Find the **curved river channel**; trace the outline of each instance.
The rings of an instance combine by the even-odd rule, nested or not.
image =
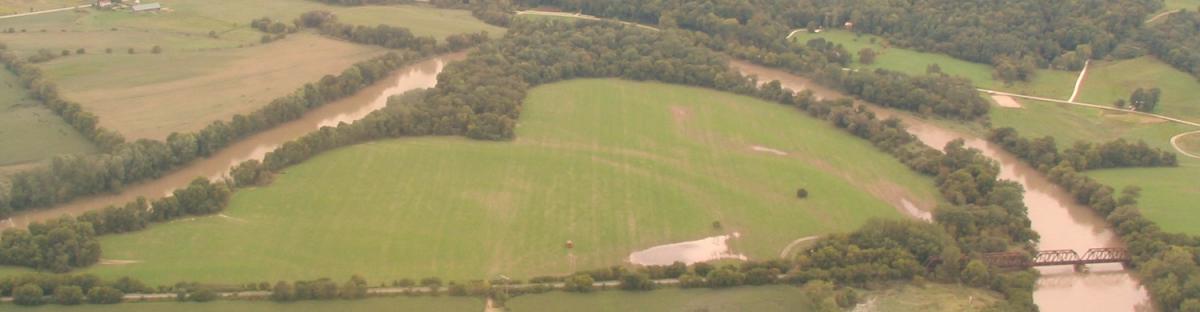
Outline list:
[[[943,128],[916,118],[875,105],[866,105],[883,118],[894,116],[904,121],[909,131],[927,145],[940,149],[952,140],[962,138],[967,146],[979,149],[984,155],[997,161],[1001,169],[1000,178],[1019,182],[1025,189],[1024,203],[1028,206],[1032,228],[1042,236],[1037,246],[1039,250],[1072,249],[1081,254],[1090,248],[1111,247],[1123,247],[1122,243],[1106,222],[1087,207],[1077,204],[1071,195],[1050,181],[1039,172],[997,146],[974,136]],[[1073,266],[1039,267],[1041,274],[1033,299],[1042,311],[1152,311],[1153,307],[1145,290],[1130,272],[1124,271],[1120,264],[1088,265],[1091,273],[1075,273]],[[744,74],[757,76],[762,83],[778,79],[783,87],[798,91],[808,89],[820,98],[848,97],[837,91],[817,85],[808,79],[784,72],[733,60],[730,66]]]
[[[324,105],[309,111],[300,118],[250,136],[226,147],[210,157],[196,160],[184,167],[171,172],[155,180],[129,186],[120,193],[86,197],[50,208],[19,213],[0,225],[0,229],[15,226],[23,227],[31,222],[47,220],[66,214],[76,215],[87,211],[99,209],[112,205],[122,205],[139,197],[158,198],[187,185],[197,177],[221,178],[225,176],[233,166],[250,159],[263,159],[268,152],[285,143],[327,126],[336,126],[342,122],[350,123],[365,117],[370,113],[386,106],[388,98],[411,90],[434,87],[437,82],[437,77],[447,63],[464,59],[467,52],[459,52],[430,58],[394,71],[389,77],[361,90],[353,95]]]

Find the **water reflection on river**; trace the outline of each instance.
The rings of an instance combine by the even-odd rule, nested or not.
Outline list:
[[[903,120],[910,131],[926,144],[939,149],[953,139],[964,138],[967,146],[981,150],[984,155],[997,161],[1001,169],[1000,178],[1019,182],[1026,191],[1024,201],[1028,207],[1033,229],[1041,235],[1038,249],[1073,249],[1081,254],[1090,248],[1123,246],[1118,238],[1102,219],[1088,208],[1077,204],[1069,193],[1055,185],[1034,169],[998,147],[973,136],[937,126],[906,114],[872,105],[867,106],[883,118],[893,116]],[[1127,311],[1151,309],[1147,293],[1130,272],[1122,271],[1120,265],[1090,265],[1091,273],[1075,273],[1071,266],[1038,268],[1044,277],[1039,280],[1034,295],[1035,302],[1042,311]],[[837,98],[846,96],[837,91],[817,85],[805,78],[735,60],[730,66],[744,74],[757,76],[763,82],[779,80],[783,87],[798,90],[808,89],[821,98]]]
[[[210,157],[197,160],[160,178],[128,187],[119,193],[87,197],[47,209],[18,213],[8,222],[0,223],[0,228],[15,226],[24,226],[30,222],[50,219],[66,214],[78,214],[112,205],[120,205],[134,200],[138,197],[158,198],[188,184],[197,177],[219,178],[225,176],[233,166],[249,159],[260,159],[280,145],[326,126],[334,126],[342,122],[349,123],[364,117],[369,113],[384,107],[389,97],[415,89],[435,87],[437,78],[446,63],[464,59],[467,53],[461,52],[432,58],[395,71],[390,77],[358,92],[352,96],[322,106],[308,112],[299,119],[279,125],[266,131],[255,134],[226,147]]]

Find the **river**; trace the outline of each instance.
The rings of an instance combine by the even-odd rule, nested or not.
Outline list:
[[[23,227],[31,222],[47,220],[67,214],[75,215],[113,205],[122,205],[139,197],[151,199],[163,197],[174,190],[187,185],[197,177],[220,178],[226,176],[232,167],[250,159],[262,159],[268,153],[284,143],[298,138],[326,126],[335,126],[342,122],[350,123],[365,117],[370,113],[386,106],[388,98],[411,90],[434,87],[437,82],[437,77],[447,63],[464,59],[467,52],[460,52],[430,58],[394,71],[389,77],[361,90],[353,95],[311,110],[299,118],[245,138],[206,158],[198,159],[157,179],[129,186],[118,193],[85,197],[50,208],[17,213],[7,222],[0,223],[0,229],[15,226]]]
[[[1041,240],[1037,245],[1039,250],[1072,249],[1081,254],[1090,248],[1111,247],[1124,247],[1118,238],[1104,220],[1087,207],[1077,204],[1071,195],[1050,181],[1042,174],[999,147],[973,135],[942,127],[912,116],[875,105],[866,105],[883,118],[894,116],[904,121],[909,131],[927,145],[940,149],[951,140],[963,138],[968,146],[978,149],[986,156],[997,161],[1001,169],[1000,178],[1019,182],[1025,189],[1024,202],[1028,208],[1033,229],[1040,234]],[[1039,267],[1042,276],[1038,281],[1034,296],[1035,302],[1042,311],[1153,311],[1148,294],[1132,274],[1117,264],[1089,265],[1090,273],[1075,273],[1072,266],[1050,267]],[[762,83],[778,79],[783,87],[798,91],[808,89],[821,98],[848,97],[837,91],[815,84],[811,80],[784,72],[734,60],[730,66],[746,75],[756,75]]]

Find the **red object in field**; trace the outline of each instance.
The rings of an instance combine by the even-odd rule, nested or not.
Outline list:
[[[565,246],[567,249],[571,249],[575,246],[574,245],[573,241],[569,240],[568,240],[565,245]]]

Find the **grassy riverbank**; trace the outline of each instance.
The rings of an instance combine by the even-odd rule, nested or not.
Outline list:
[[[485,278],[499,273],[521,278],[622,264],[630,252],[656,245],[739,231],[742,237],[731,240],[734,250],[755,259],[772,259],[792,240],[810,235],[851,230],[872,217],[902,217],[894,206],[906,199],[928,208],[936,204],[937,196],[931,180],[916,174],[867,143],[790,108],[749,98],[695,88],[614,80],[579,80],[539,87],[529,95],[515,142],[480,142],[454,138],[403,139],[365,144],[327,153],[286,171],[269,187],[238,192],[225,215],[179,221],[131,234],[103,238],[104,258],[137,261],[122,265],[97,265],[87,271],[110,277],[131,275],[154,285],[182,281],[235,282],[345,276],[359,272],[372,280],[435,276],[451,279]],[[571,257],[561,246],[569,239],[577,244]],[[796,188],[808,188],[809,199],[795,199]],[[723,227],[715,231],[712,221],[720,221]]]

